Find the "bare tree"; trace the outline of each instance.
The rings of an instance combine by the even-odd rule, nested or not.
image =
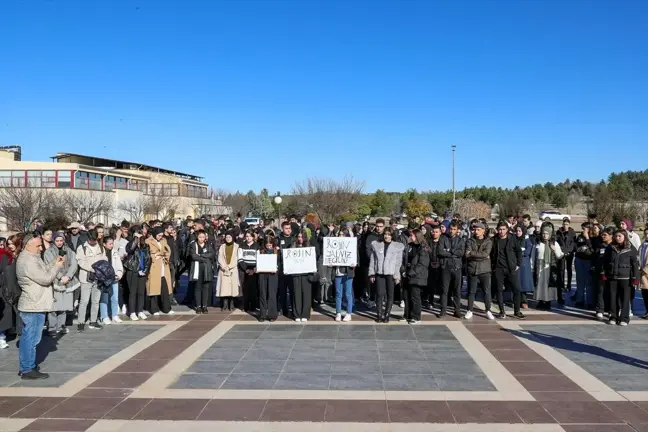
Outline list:
[[[137,199],[119,202],[118,207],[117,205],[118,210],[128,215],[128,219],[132,222],[136,223],[139,222],[143,222],[146,215],[147,203],[147,197],[141,194]]]
[[[146,198],[146,215],[157,219],[168,220],[175,218],[176,213],[179,211],[180,203],[177,197],[162,195],[148,195]]]
[[[316,210],[324,221],[329,221],[340,218],[345,215],[355,213],[364,187],[364,183],[353,179],[352,177],[346,177],[340,181],[328,179],[309,178],[300,183],[296,183],[293,188],[291,193],[296,201],[296,207],[301,211],[299,212],[305,214],[312,210]]]
[[[232,194],[222,195],[223,200],[222,205],[228,206],[232,208],[232,212],[236,214],[239,213],[245,216],[251,211],[252,207],[248,196],[237,191],[237,192]]]
[[[111,215],[114,209],[114,197],[111,192],[92,191],[90,192],[68,191],[60,195],[61,202],[64,204],[72,218],[84,225],[90,222],[96,222],[97,218]]]
[[[6,187],[0,189],[0,216],[5,218],[8,228],[13,231],[23,231],[27,225],[36,218],[40,218],[45,219],[56,202],[54,194],[51,190],[38,188]]]

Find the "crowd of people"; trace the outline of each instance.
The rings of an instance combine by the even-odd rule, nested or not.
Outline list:
[[[20,334],[19,373],[23,379],[47,379],[36,365],[36,350],[45,326],[51,338],[67,334],[76,317],[76,331],[98,330],[126,319],[135,321],[162,314],[172,314],[183,273],[188,275],[188,288],[182,301],[199,314],[207,314],[213,305],[227,311],[239,308],[256,316],[259,321],[274,321],[282,314],[298,322],[308,322],[312,310],[330,302],[335,307],[335,321],[350,322],[357,306],[374,314],[378,323],[389,323],[395,302],[404,308],[399,320],[417,325],[423,309],[442,317],[451,312],[456,318],[473,319],[477,290],[483,293],[484,310],[480,312],[488,319],[506,319],[505,300],[510,295],[515,318],[522,319],[532,297],[537,309],[550,310],[554,302],[564,306],[564,293],[571,289],[572,267],[575,263],[577,288],[572,298],[578,307],[592,310],[599,319],[623,326],[628,325],[635,288],[641,285],[644,302],[648,309],[648,241],[639,239],[628,219],[615,226],[602,227],[592,214],[577,236],[566,218],[558,230],[550,222],[532,222],[530,215],[500,221],[492,230],[484,218],[464,222],[458,217],[416,219],[403,228],[394,220],[377,219],[374,223],[322,223],[313,213],[301,218],[294,214],[279,224],[271,218],[251,227],[238,216],[234,221],[224,216],[169,222],[154,220],[139,225],[124,221],[118,226],[73,223],[64,230],[49,229],[37,220],[28,231],[0,240],[0,349],[7,348],[6,335],[11,332]],[[324,237],[357,237],[357,266],[324,266],[323,262]],[[307,274],[284,274],[281,252],[293,248],[315,248],[318,270]],[[277,255],[277,271],[257,271],[257,261],[262,254]],[[462,289],[465,285],[467,307],[462,307]],[[498,305],[497,315],[492,311],[492,296]]]

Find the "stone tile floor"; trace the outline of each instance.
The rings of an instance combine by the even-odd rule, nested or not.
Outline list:
[[[523,329],[529,332],[534,337],[555,349],[616,391],[648,391],[648,335],[644,326],[629,326],[625,328],[613,325],[578,326],[574,325],[553,326],[545,325],[523,325]]]
[[[44,332],[41,342],[37,348],[37,362],[43,370],[50,374],[50,379],[39,381],[22,381],[18,375],[18,350],[14,341],[9,349],[0,350],[0,387],[59,387],[71,379],[88,370],[157,330],[158,326],[151,326],[122,324],[107,326],[102,330],[98,331],[87,330],[83,333],[77,333],[75,329],[71,329],[70,333],[56,338],[51,337]]]
[[[207,350],[171,387],[177,389],[274,389],[297,390],[373,390],[426,391],[495,391],[494,387],[446,326],[397,327],[366,325],[345,326],[341,325],[236,325]]]

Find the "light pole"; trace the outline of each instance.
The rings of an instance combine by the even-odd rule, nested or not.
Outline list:
[[[282,197],[280,196],[280,192],[277,192],[276,196],[274,198],[274,202],[276,206],[277,214],[277,218],[278,216],[277,222],[278,226],[281,226],[281,217],[280,208],[282,201]]]
[[[452,185],[453,193],[452,208],[453,214],[455,213],[456,209],[456,195],[455,174],[455,161],[456,145],[451,145],[452,151]]]

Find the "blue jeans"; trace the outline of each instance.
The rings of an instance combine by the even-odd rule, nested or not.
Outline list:
[[[576,256],[575,260],[576,280],[577,284],[576,297],[576,302],[583,302],[587,305],[595,305],[593,289],[592,276],[590,271],[591,265],[591,261],[581,259]]]
[[[23,324],[19,347],[19,369],[21,373],[26,373],[31,371],[36,368],[36,348],[41,340],[46,313],[34,312],[20,312],[19,314]]]
[[[353,310],[354,301],[353,296],[353,278],[346,275],[342,276],[336,276],[335,280],[336,294],[336,313],[341,313],[342,307],[342,299],[343,289],[347,302],[347,314],[351,314]]]
[[[119,290],[118,283],[114,283],[112,287],[109,292],[102,292],[100,299],[100,304],[99,304],[101,320],[119,315],[119,304],[118,300],[119,294]],[[108,306],[110,303],[110,316],[108,310]]]

